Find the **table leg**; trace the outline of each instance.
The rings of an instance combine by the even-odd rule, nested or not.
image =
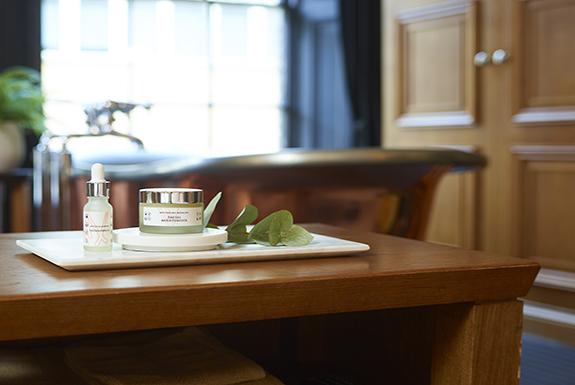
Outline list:
[[[445,306],[437,309],[434,315],[434,336],[432,350],[432,362],[431,385],[518,385],[519,379],[520,347],[522,323],[522,303],[518,301],[509,302]]]

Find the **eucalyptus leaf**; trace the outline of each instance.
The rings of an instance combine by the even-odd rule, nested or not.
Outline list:
[[[228,232],[228,242],[232,242],[241,244],[245,244],[254,243],[253,241],[249,239],[249,234],[245,231],[235,230],[237,231],[232,232]]]
[[[309,244],[313,240],[313,236],[306,230],[302,227],[297,225],[293,225],[290,229],[282,238],[282,243],[287,246],[304,246]]]
[[[268,239],[267,240],[271,246],[276,246],[281,240],[281,222],[278,216],[273,216],[271,221],[270,224],[269,230],[267,235]]]
[[[250,233],[249,237],[258,243],[265,244],[271,244],[270,239],[270,230],[274,221],[278,222],[274,226],[273,232],[277,231],[281,231],[282,223],[290,220],[293,224],[293,218],[290,212],[286,210],[281,210],[270,214],[254,226]],[[274,235],[272,240],[276,241],[275,240],[275,235]]]
[[[313,238],[311,234],[301,227],[293,224],[293,216],[288,210],[280,210],[269,215],[257,224],[253,228],[249,235],[249,238],[260,244],[274,246],[282,245],[291,246],[303,246],[309,244]]]
[[[258,216],[258,211],[256,207],[252,205],[246,205],[242,211],[237,217],[226,229],[228,236],[228,241],[238,243],[256,243],[268,246],[304,246],[312,242],[313,236],[303,228],[294,224],[292,214],[287,210],[281,210],[274,212],[267,216],[254,226],[248,234],[247,229],[247,225],[251,224]]]
[[[281,242],[283,238],[293,226],[293,216],[289,211],[285,210],[281,210],[273,214],[273,217],[271,222],[268,236],[269,242],[272,246],[276,246]]]
[[[228,233],[228,241],[239,243],[252,243],[252,240],[249,239],[249,235],[247,231],[247,225],[251,224],[258,216],[258,210],[255,206],[247,204],[244,208],[240,214],[236,218],[226,229]]]
[[[222,192],[218,192],[212,199],[209,203],[204,210],[204,219],[203,223],[204,227],[209,227],[210,220],[216,208],[216,207],[220,200],[222,196]]]
[[[246,226],[250,224],[257,218],[258,214],[258,209],[254,206],[248,203],[232,223],[228,227],[228,229],[237,226],[242,226],[240,225]]]

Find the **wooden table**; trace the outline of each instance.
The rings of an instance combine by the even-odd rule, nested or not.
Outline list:
[[[517,384],[523,304],[516,299],[528,293],[539,267],[528,260],[492,255],[370,233],[355,233],[324,225],[308,225],[311,231],[368,243],[373,249],[364,255],[332,258],[233,264],[88,272],[68,272],[23,251],[15,245],[15,239],[54,236],[48,233],[9,234],[0,236],[0,341],[31,339],[194,325],[213,325],[212,330],[232,346],[272,366],[283,367],[286,373],[302,373],[310,368],[342,369],[359,383],[378,384],[393,380],[390,384]],[[79,236],[69,231],[65,236]]]

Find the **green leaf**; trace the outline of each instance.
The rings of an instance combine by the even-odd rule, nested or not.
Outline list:
[[[273,216],[272,218],[267,236],[267,240],[271,246],[276,246],[281,240],[281,222],[278,216]]]
[[[236,243],[245,244],[254,243],[253,241],[249,239],[248,235],[250,235],[245,231],[241,231],[237,230],[234,232],[228,232],[228,242],[232,242]]]
[[[273,214],[273,218],[270,224],[269,235],[268,233],[269,243],[273,246],[275,246],[282,242],[283,237],[286,235],[293,225],[293,216],[289,211],[285,210],[281,210]]]
[[[279,245],[294,246],[304,246],[312,242],[313,236],[303,228],[293,224],[293,216],[288,210],[280,210],[269,215],[257,224],[253,228],[249,235],[249,238],[261,244],[275,246]]]
[[[304,246],[312,242],[313,236],[303,228],[293,224],[293,215],[287,210],[281,210],[274,212],[267,216],[254,226],[248,234],[246,226],[254,221],[258,215],[258,209],[251,205],[247,205],[233,222],[227,227],[228,237],[228,241],[239,243],[256,243],[268,246],[278,246],[282,245],[291,246]]]
[[[259,243],[264,244],[269,244],[269,233],[270,227],[276,213],[274,212],[263,219],[253,227],[249,234],[249,238]]]
[[[262,244],[275,246],[281,243],[283,236],[290,230],[293,225],[293,215],[287,210],[280,210],[269,215],[253,227],[249,237],[258,243]]]
[[[232,223],[228,227],[228,229],[237,226],[241,226],[241,225],[245,226],[250,224],[257,218],[258,214],[258,209],[254,206],[248,203]]]
[[[209,223],[214,211],[215,211],[216,207],[220,200],[222,195],[222,192],[218,192],[212,199],[209,203],[204,210],[204,223],[203,221],[204,229],[206,226],[207,228]]]
[[[313,236],[306,230],[302,227],[297,225],[293,225],[289,230],[282,238],[282,243],[287,246],[304,246],[309,244],[313,240]]]
[[[248,236],[247,225],[251,224],[258,216],[258,210],[255,206],[251,205],[246,205],[242,211],[230,225],[225,229],[228,233],[228,241],[239,243],[252,243]]]

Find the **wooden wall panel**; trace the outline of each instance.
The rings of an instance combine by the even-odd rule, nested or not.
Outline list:
[[[514,71],[515,111],[514,122],[519,123],[575,121],[575,52],[575,45],[573,41],[575,34],[575,0],[527,0],[525,1],[515,1],[514,24],[514,50],[516,57],[513,61]]]
[[[397,124],[402,127],[449,126],[468,126],[475,122],[476,85],[475,78],[475,68],[471,63],[472,55],[476,48],[476,20],[475,3],[444,3],[399,13],[396,18],[397,28],[395,50],[398,71],[397,82]]]
[[[403,33],[404,55],[403,71],[405,75],[403,79],[404,101],[404,108],[406,113],[416,113],[450,111],[462,111],[465,107],[464,58],[461,47],[464,47],[465,33],[465,25],[462,14],[438,19],[411,23],[406,25]]]
[[[575,187],[575,148],[571,146],[522,146],[514,148],[514,152],[518,155],[520,164],[519,169],[520,186],[519,193],[519,205],[520,217],[518,242],[521,255],[528,258],[536,260],[545,267],[569,270],[575,270],[575,204],[572,204]]]

